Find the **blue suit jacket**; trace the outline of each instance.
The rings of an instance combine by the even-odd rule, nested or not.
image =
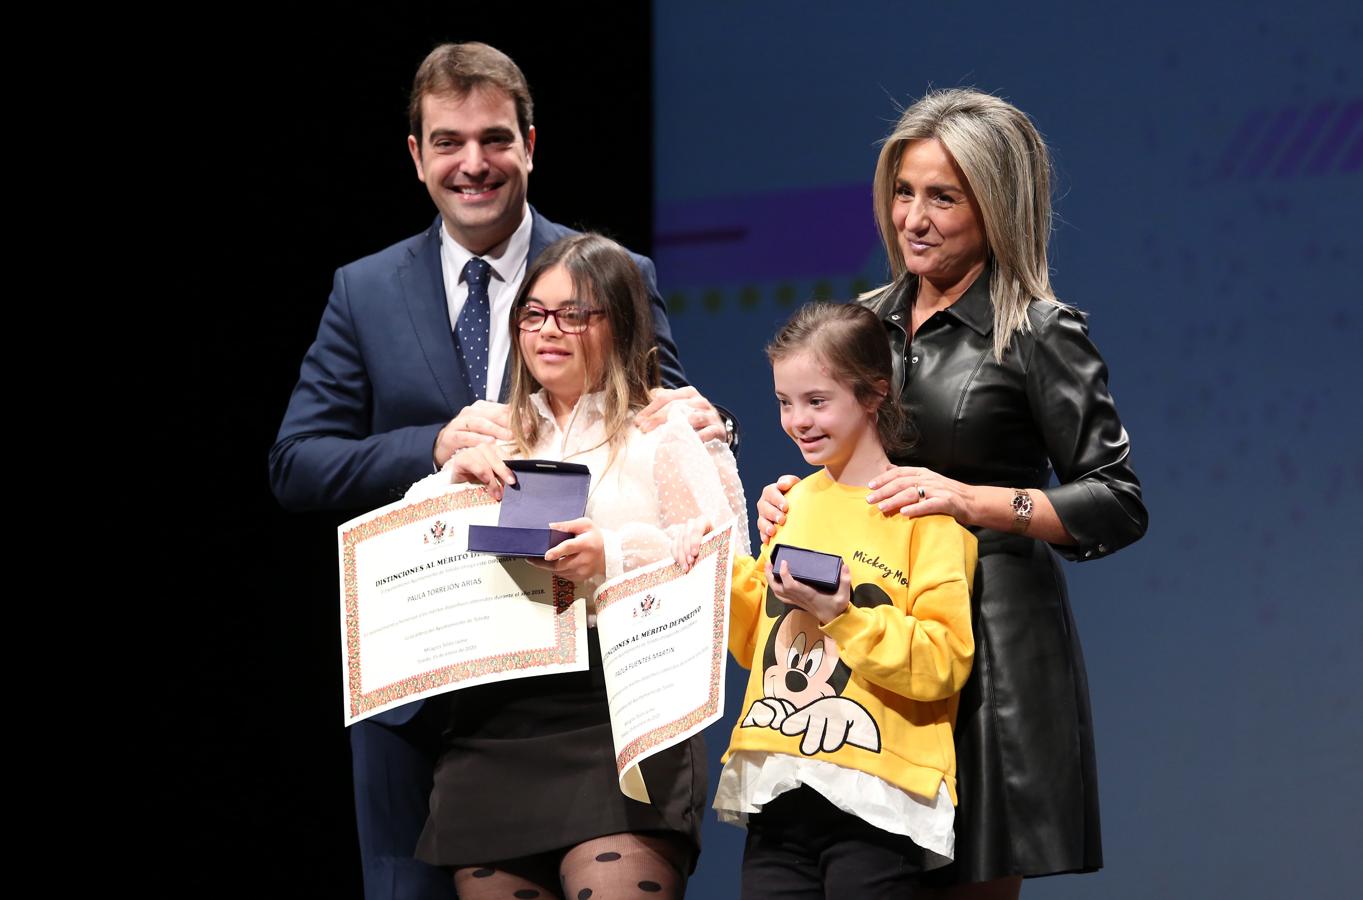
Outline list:
[[[292,510],[366,510],[400,499],[411,484],[433,471],[433,450],[437,434],[460,410],[475,401],[464,383],[457,345],[453,338],[440,259],[440,217],[424,232],[339,269],[315,341],[307,353],[269,460],[271,486],[281,505]],[[650,259],[634,256],[651,295],[662,379],[669,388],[686,384]],[[575,233],[542,217],[532,209],[531,262],[554,240]],[[374,718],[394,726],[410,719],[420,704],[410,704]]]
[[[456,342],[452,336],[440,259],[439,216],[427,231],[339,269],[316,339],[306,356],[269,460],[272,489],[280,503],[289,510],[369,509],[400,499],[409,485],[433,471],[433,446],[441,428],[473,401],[463,380]],[[686,384],[650,260],[635,256],[652,298],[660,366],[664,384],[672,388]],[[542,217],[532,209],[531,262],[554,240],[575,233]]]

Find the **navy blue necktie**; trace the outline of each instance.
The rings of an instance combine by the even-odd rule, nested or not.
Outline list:
[[[468,294],[456,324],[456,339],[460,349],[467,385],[473,400],[485,399],[487,390],[490,320],[490,301],[488,291],[491,269],[488,263],[477,257],[472,257],[463,268],[463,276],[468,288]]]

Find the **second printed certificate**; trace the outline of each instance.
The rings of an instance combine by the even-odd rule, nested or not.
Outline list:
[[[640,802],[650,802],[639,768],[640,761],[682,742],[723,716],[724,679],[728,637],[728,611],[734,552],[734,526],[732,522],[705,538],[693,568],[684,574],[676,563],[668,561],[640,569],[603,584],[596,597],[597,621],[621,791]]]

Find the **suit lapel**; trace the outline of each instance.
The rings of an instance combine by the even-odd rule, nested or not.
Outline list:
[[[565,229],[550,222],[539,214],[531,206],[532,228],[527,265],[532,265],[537,258],[552,242],[566,233]]]
[[[434,379],[452,414],[466,405],[467,390],[462,378],[462,368],[450,327],[448,306],[440,258],[440,218],[431,226],[398,273],[403,296],[418,343],[428,363]]]

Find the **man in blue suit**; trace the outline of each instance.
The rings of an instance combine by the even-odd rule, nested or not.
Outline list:
[[[275,497],[288,509],[364,510],[399,499],[413,482],[437,469],[458,449],[510,437],[505,407],[510,346],[509,308],[530,262],[552,241],[572,232],[543,218],[525,199],[536,137],[531,97],[524,76],[508,56],[482,43],[437,46],[418,69],[411,96],[409,148],[416,170],[441,214],[427,231],[339,269],[315,342],[307,353],[269,461]],[[351,727],[357,817],[366,898],[455,897],[451,877],[412,858],[425,817],[439,739],[439,704],[412,703]],[[686,384],[650,260],[636,257],[652,296],[660,365],[667,388],[654,406],[672,400],[690,405],[692,422],[703,439],[726,436],[734,427]]]

